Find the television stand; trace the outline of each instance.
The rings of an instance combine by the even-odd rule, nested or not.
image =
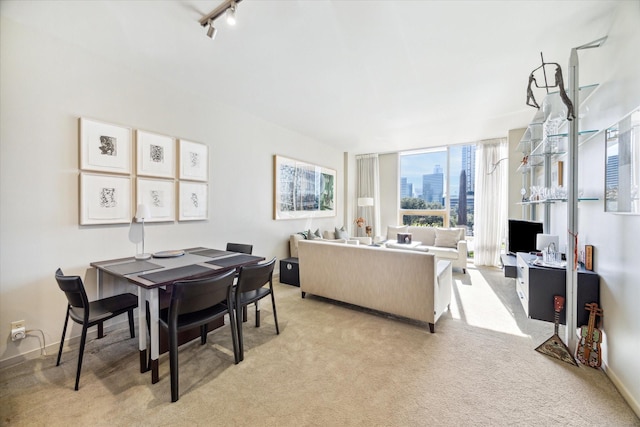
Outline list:
[[[500,256],[502,265],[504,270],[504,276],[508,278],[517,278],[517,256],[510,254],[501,254]]]

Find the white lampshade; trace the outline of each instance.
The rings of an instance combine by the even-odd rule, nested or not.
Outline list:
[[[555,247],[555,251],[558,251],[559,240],[559,236],[555,235],[545,234],[536,234],[536,249],[540,251],[546,250],[549,246],[553,243]]]
[[[360,197],[362,198],[358,198],[357,203],[359,207],[367,207],[374,206],[374,199],[370,197]]]
[[[143,220],[151,218],[151,214],[150,210],[148,206],[144,204],[138,204],[137,209],[135,217],[138,220]]]

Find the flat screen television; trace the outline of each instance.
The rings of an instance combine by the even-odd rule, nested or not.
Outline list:
[[[508,244],[507,251],[511,254],[515,254],[518,252],[532,252],[537,250],[536,245],[536,238],[537,234],[543,233],[543,225],[541,222],[513,219],[508,219]]]

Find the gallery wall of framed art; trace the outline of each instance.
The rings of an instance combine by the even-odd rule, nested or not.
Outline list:
[[[144,221],[151,222],[195,221],[208,219],[208,170],[209,158],[207,145],[145,130],[134,130],[130,127],[88,118],[79,117],[79,221],[80,225],[116,224],[129,223],[132,219],[138,204],[146,204],[152,215]]]

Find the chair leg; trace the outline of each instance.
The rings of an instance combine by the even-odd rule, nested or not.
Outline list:
[[[202,345],[206,344],[207,340],[208,328],[207,324],[205,324],[200,326],[201,341],[201,345]]]
[[[238,343],[238,337],[237,330],[236,317],[234,314],[234,309],[229,309],[228,313],[229,315],[229,321],[231,329],[233,347],[234,355],[234,363],[237,364],[240,362],[239,357],[238,350],[239,352]]]
[[[86,324],[83,324],[82,329],[81,341],[79,350],[78,361],[77,371],[76,375],[75,390],[77,391],[79,388],[79,382],[81,371],[82,366],[83,356],[86,340],[87,332],[87,328]]]
[[[134,320],[133,309],[128,311],[128,318],[129,322],[130,334],[131,338],[135,338],[135,333]]]
[[[171,401],[176,402],[179,398],[178,375],[178,346],[177,329],[169,327],[169,332],[170,369],[171,391]]]
[[[244,355],[243,338],[242,323],[243,323],[241,314],[237,312],[236,313],[236,317],[237,331],[236,331],[238,338],[238,359],[239,361],[243,361]],[[246,310],[246,305],[241,308],[242,311]]]
[[[56,366],[59,366],[61,358],[66,331],[68,323],[69,317],[69,311],[70,309],[68,305],[63,329],[62,334],[59,350],[57,359]]]
[[[279,335],[279,327],[277,317],[276,307],[274,294],[272,290],[271,292],[271,296],[273,312],[277,335]]]
[[[255,325],[256,327],[260,327],[260,316],[259,301],[256,301],[255,304]]]
[[[100,339],[104,337],[104,331],[103,322],[99,322],[97,326],[98,326],[98,334],[97,338]]]
[[[243,322],[247,322],[247,306],[243,306],[242,309],[242,320]]]

